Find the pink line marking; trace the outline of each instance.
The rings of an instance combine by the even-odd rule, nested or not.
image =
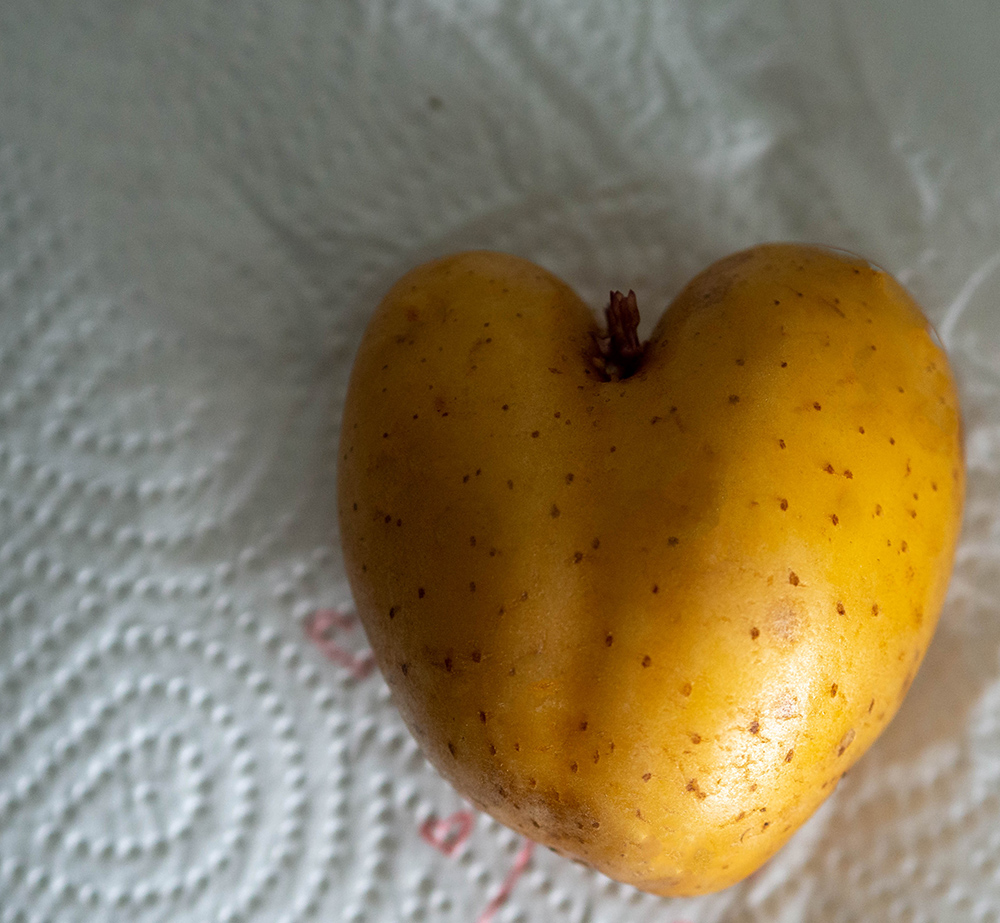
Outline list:
[[[319,609],[306,621],[305,631],[308,638],[315,643],[328,658],[348,670],[355,679],[362,680],[372,673],[376,665],[374,656],[371,651],[353,652],[343,647],[330,636],[338,630],[350,630],[357,625],[357,619],[334,609]]]
[[[492,923],[497,913],[509,897],[515,885],[524,872],[529,863],[536,844],[527,839],[515,858],[514,863],[497,893],[491,900],[475,923]]]
[[[469,837],[472,831],[474,823],[474,816],[472,812],[467,810],[457,812],[445,819],[428,818],[420,827],[420,835],[429,844],[446,856],[451,857]]]

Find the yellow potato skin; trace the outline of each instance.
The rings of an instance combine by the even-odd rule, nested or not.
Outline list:
[[[683,290],[655,328],[638,372],[625,380],[604,380],[593,314],[565,284],[529,262],[494,252],[465,252],[421,266],[396,283],[372,318],[356,359],[343,416],[338,491],[343,550],[357,608],[400,712],[436,768],[476,804],[515,830],[641,889],[664,895],[690,895],[722,889],[756,870],[820,804],[897,711],[930,642],[945,593],[961,521],[964,475],[959,403],[949,366],[918,306],[890,276],[856,257],[820,248],[774,243],[714,263]]]

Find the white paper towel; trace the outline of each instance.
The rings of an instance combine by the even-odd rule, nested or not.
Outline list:
[[[704,0],[618,5],[592,0],[374,0],[144,3],[8,0],[0,7],[0,921],[289,921],[535,923],[1000,920],[1000,312],[1000,102],[995,48],[1000,9],[989,3]],[[947,608],[924,667],[895,723],[791,844],[751,881],[705,899],[665,900],[638,893],[554,856],[474,813],[425,764],[392,708],[353,617],[338,548],[334,498],[336,429],[350,360],[375,301],[399,273],[429,256],[477,245],[509,250],[538,261],[570,282],[598,309],[609,288],[633,286],[651,316],[693,273],[724,252],[772,238],[818,241],[858,250],[904,279],[937,323],[962,380],[970,475],[966,527]]]

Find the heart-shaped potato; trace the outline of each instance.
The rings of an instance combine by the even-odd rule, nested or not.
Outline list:
[[[647,891],[674,896],[718,890],[755,871],[813,812],[894,715],[918,669],[942,607],[961,520],[964,474],[958,397],[946,358],[918,307],[890,276],[861,259],[821,248],[775,244],[729,256],[695,278],[674,301],[641,351],[627,358],[628,323],[614,333],[610,363],[592,312],[563,282],[524,260],[487,251],[458,254],[417,268],[395,284],[370,322],[354,367],[342,423],[338,513],[347,570],[360,616],[399,710],[433,765],[475,804],[529,837]]]

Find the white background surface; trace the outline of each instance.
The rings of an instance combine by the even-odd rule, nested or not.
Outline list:
[[[546,921],[991,921],[1000,919],[1000,227],[1000,9],[993,3],[700,0],[619,5],[587,0],[461,3],[435,0],[132,3],[8,0],[0,6],[0,923],[40,921]],[[951,594],[927,661],[895,723],[789,846],[753,880],[710,898],[670,901],[638,894],[531,846],[468,808],[421,760],[368,663],[340,563],[334,505],[335,434],[349,363],[376,299],[401,271],[429,256],[475,245],[511,250],[555,270],[598,309],[609,288],[634,287],[649,312],[715,256],[767,239],[814,240],[860,251],[907,282],[938,326],[962,381],[970,475],[965,532]]]

